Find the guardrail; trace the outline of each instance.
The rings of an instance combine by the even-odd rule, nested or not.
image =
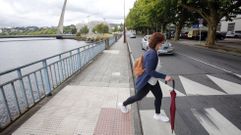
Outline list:
[[[106,41],[97,42],[93,44],[87,45],[74,49],[40,60],[17,68],[0,73],[0,78],[5,81],[0,82],[0,131],[2,131],[5,127],[9,125],[42,99],[47,96],[51,95],[52,91],[61,84],[69,78],[75,73],[80,70],[94,58],[100,53],[107,48],[106,44],[111,45],[119,39],[122,35],[115,35],[115,36]]]
[[[113,37],[109,38],[109,46],[112,46],[116,40],[116,37]]]

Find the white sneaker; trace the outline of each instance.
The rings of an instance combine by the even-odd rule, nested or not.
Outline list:
[[[153,117],[155,120],[160,120],[164,122],[168,122],[169,120],[170,119],[166,116],[161,114],[157,114],[155,113]]]
[[[127,107],[122,104],[124,103],[118,103],[118,107],[119,107],[122,113],[128,113],[128,108]]]

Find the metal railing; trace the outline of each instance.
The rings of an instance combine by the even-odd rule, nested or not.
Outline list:
[[[87,45],[74,49],[40,60],[17,68],[0,73],[0,78],[5,81],[0,83],[0,131],[2,130],[11,123],[18,118],[35,104],[39,101],[46,96],[51,95],[51,92],[57,87],[78,71],[82,69],[83,66],[89,63],[89,62],[106,48],[106,41],[102,41],[93,44]],[[118,35],[110,38],[108,47],[111,45],[121,37]]]
[[[113,37],[109,38],[109,46],[112,46],[116,40],[116,37]]]

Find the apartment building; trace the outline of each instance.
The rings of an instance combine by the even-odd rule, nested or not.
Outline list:
[[[220,22],[220,23],[217,28],[217,31],[224,32],[225,32],[225,33],[229,31],[232,32],[237,32],[241,33],[241,15],[237,15],[237,17],[232,20],[234,21],[225,21],[225,19],[222,19]]]

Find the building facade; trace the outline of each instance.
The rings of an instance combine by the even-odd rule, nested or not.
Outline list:
[[[217,31],[224,32],[229,32],[227,31],[236,32],[241,32],[241,15],[237,15],[237,17],[232,20],[234,21],[225,21],[225,19],[223,19],[221,20],[219,25],[217,29]]]

